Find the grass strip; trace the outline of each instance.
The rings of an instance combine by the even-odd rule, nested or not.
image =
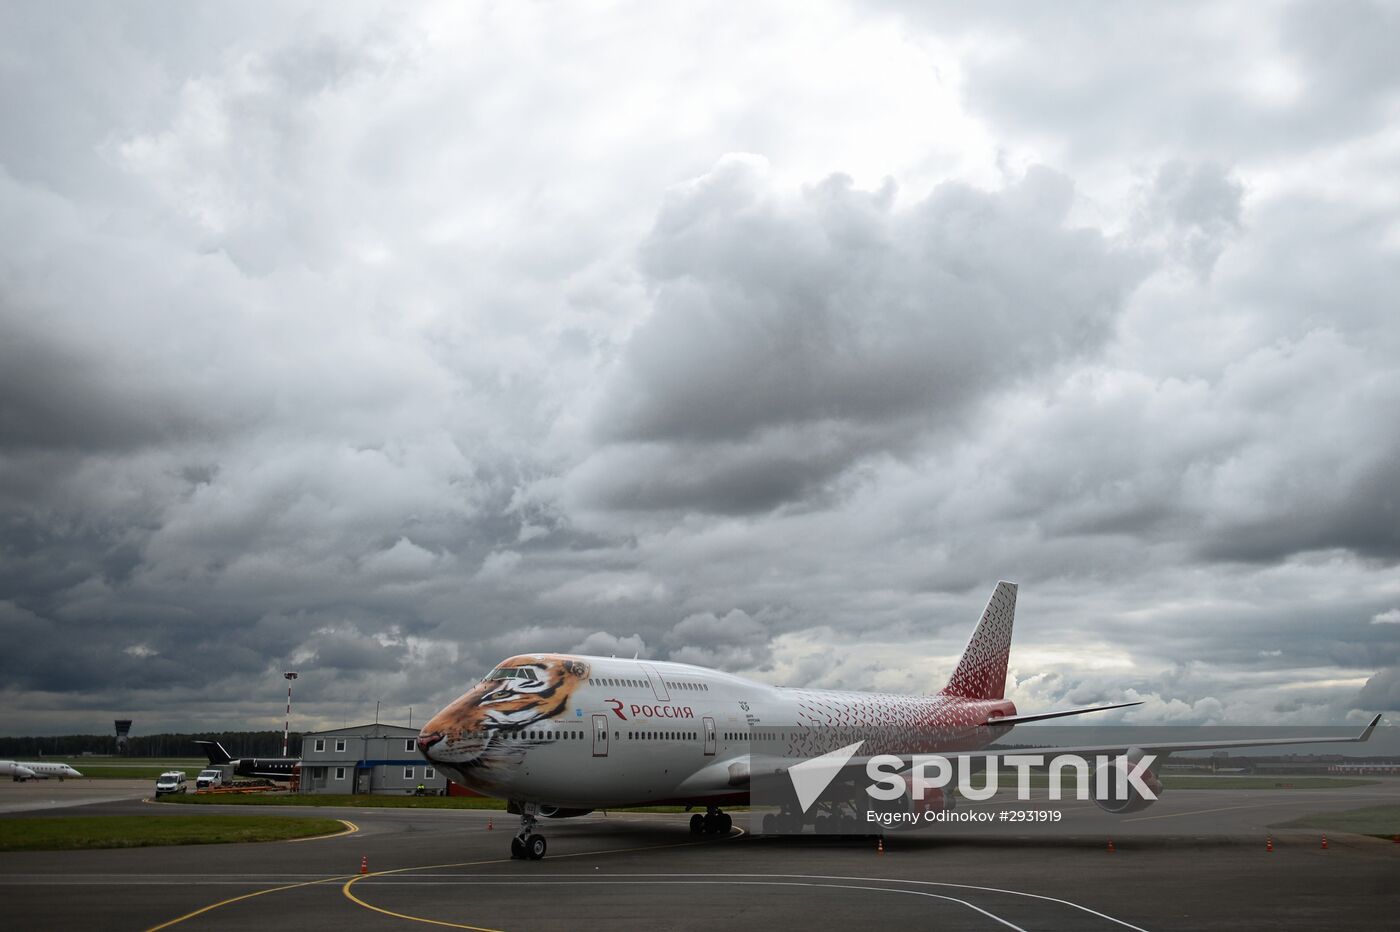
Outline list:
[[[263,815],[235,816],[228,815],[144,816],[101,816],[14,818],[0,820],[0,851],[64,850],[275,841],[329,834],[345,830],[345,826],[336,819]]]
[[[1306,829],[1367,835],[1389,839],[1400,836],[1400,805],[1382,805],[1332,812],[1311,813],[1285,823],[1277,823],[1271,827],[1283,829]]]

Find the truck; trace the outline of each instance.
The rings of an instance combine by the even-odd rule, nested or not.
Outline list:
[[[161,774],[156,781],[155,791],[157,796],[174,793],[185,793],[187,789],[187,779],[184,771],[168,771]]]
[[[212,768],[201,771],[196,778],[196,789],[200,789],[220,787],[224,785],[224,777],[222,769]]]

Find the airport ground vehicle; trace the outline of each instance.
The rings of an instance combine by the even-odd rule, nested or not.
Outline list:
[[[174,793],[185,793],[187,789],[187,778],[184,771],[168,771],[161,774],[156,781],[156,796]]]
[[[199,773],[196,779],[196,788],[200,789],[224,786],[223,772],[216,768],[203,770]]]

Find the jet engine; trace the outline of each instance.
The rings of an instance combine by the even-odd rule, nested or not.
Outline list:
[[[544,818],[559,819],[579,817],[586,815],[594,811],[593,809],[576,809],[564,808],[548,805],[541,805],[538,810],[538,815]]]
[[[956,796],[942,788],[932,787],[925,788],[922,799],[915,798],[911,775],[904,774],[905,791],[899,796],[889,801],[871,800],[871,808],[877,813],[887,816],[893,816],[893,820],[886,826],[887,830],[910,829],[928,825],[925,814],[954,810],[956,803]]]
[[[1091,797],[1097,806],[1107,812],[1120,815],[1143,811],[1157,800],[1143,795],[1126,778],[1127,772],[1143,758],[1145,752],[1139,748],[1130,748],[1126,755],[1111,760],[1096,769],[1090,781]],[[1150,770],[1142,770],[1137,778],[1159,799],[1164,789],[1159,778]],[[1163,759],[1158,757],[1157,764]]]

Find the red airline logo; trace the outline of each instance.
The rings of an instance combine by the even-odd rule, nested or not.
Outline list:
[[[626,708],[632,717],[687,719],[694,718],[692,707],[686,706],[652,705],[635,703],[628,705],[617,699],[607,699],[606,702],[610,704],[614,713],[622,720],[627,720],[629,716],[622,711]]]

